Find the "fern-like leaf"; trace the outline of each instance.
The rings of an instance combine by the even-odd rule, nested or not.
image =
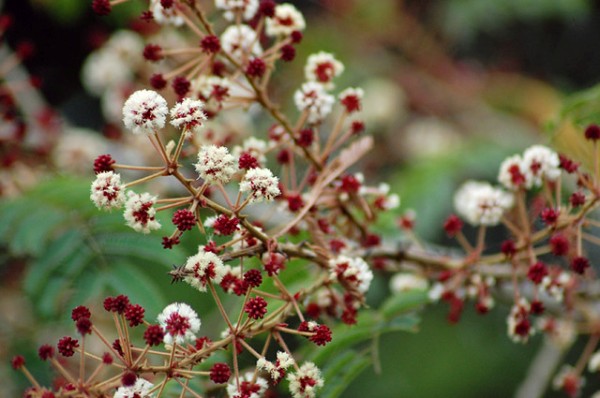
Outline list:
[[[44,183],[17,199],[0,202],[0,245],[4,246],[9,256],[28,259],[28,268],[23,283],[25,292],[32,300],[39,315],[45,318],[53,318],[72,307],[92,300],[102,294],[128,293],[133,301],[144,305],[150,313],[157,313],[166,303],[166,299],[159,286],[162,280],[165,285],[169,283],[166,273],[172,265],[184,262],[186,255],[181,246],[168,251],[162,249],[160,237],[155,234],[145,235],[137,233],[124,225],[124,221],[120,212],[104,213],[97,210],[89,200],[89,182],[71,178],[59,177]],[[162,218],[163,225],[169,225],[169,219]]]

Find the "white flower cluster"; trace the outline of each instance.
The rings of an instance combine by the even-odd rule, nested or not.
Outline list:
[[[185,270],[192,273],[191,275],[185,277],[184,281],[202,292],[206,292],[207,288],[207,284],[209,280],[216,284],[220,283],[227,271],[221,259],[215,254],[211,252],[205,252],[201,246],[197,254],[188,258],[184,267]]]
[[[177,27],[184,25],[184,19],[178,13],[177,8],[175,4],[167,9],[163,7],[160,0],[151,0],[150,5],[150,11],[153,13],[154,21],[161,25],[171,25]]]
[[[259,376],[255,377],[254,372],[247,372],[241,377],[239,381],[240,387],[243,385],[253,384],[258,387],[257,391],[253,391],[250,395],[243,395],[243,398],[259,398],[263,396],[268,387],[268,382],[263,378]],[[233,382],[228,384],[226,389],[227,393],[230,398],[242,398],[241,390],[239,391],[235,380]]]
[[[589,371],[594,373],[600,371],[600,351],[596,351],[590,358],[588,362],[588,369]]]
[[[115,90],[121,90],[123,86],[127,84],[133,80],[134,71],[143,61],[142,53],[144,46],[143,38],[136,33],[129,31],[118,31],[99,49],[91,53],[84,62],[81,74],[81,78],[83,85],[87,91],[98,96],[102,96],[106,93],[111,93]]]
[[[135,382],[136,383],[132,386],[127,387],[123,386],[119,387],[113,396],[113,398],[133,398],[137,397],[144,398],[149,398],[154,397],[154,394],[150,394],[150,391],[154,385],[148,381],[140,377],[138,377]]]
[[[530,323],[529,314],[531,307],[529,303],[525,298],[521,298],[511,309],[511,311],[507,319],[508,336],[515,342],[521,343],[525,343],[528,341],[529,337],[535,334],[535,327]]]
[[[330,271],[330,278],[334,279],[334,278],[349,284],[362,293],[367,293],[373,278],[373,274],[368,265],[362,258],[358,257],[351,258],[346,256],[338,256],[338,257],[331,259],[329,263]]]
[[[191,81],[191,90],[202,100],[206,101],[213,98],[219,102],[221,102],[227,98],[230,94],[231,86],[231,82],[226,78],[221,78],[217,76],[211,76],[201,75],[201,76]]]
[[[410,273],[396,273],[390,280],[390,289],[392,293],[397,294],[410,291],[417,290],[421,290],[425,291],[429,289],[429,284],[427,279],[421,276]]]
[[[121,183],[120,174],[110,171],[98,173],[95,180],[91,186],[91,192],[90,199],[95,204],[98,209],[109,210],[116,208],[120,208],[124,204],[126,199],[125,194],[125,186]]]
[[[247,171],[240,183],[240,192],[249,192],[250,202],[272,201],[275,197],[279,196],[281,192],[278,186],[279,181],[278,177],[274,176],[270,170],[266,168],[255,168]]]
[[[276,5],[273,18],[266,18],[266,29],[265,31],[268,36],[289,36],[295,31],[302,31],[305,27],[305,21],[301,12],[296,9],[296,7],[288,3]]]
[[[524,151],[523,155],[514,155],[504,160],[500,167],[498,181],[508,189],[515,190],[522,188],[530,189],[534,187],[540,187],[543,181],[554,181],[559,178],[561,173],[560,167],[560,159],[556,152],[547,147],[540,145],[534,145]]]
[[[279,351],[277,353],[277,359],[275,363],[267,361],[265,357],[260,357],[257,361],[257,368],[266,371],[269,375],[273,381],[278,382],[282,378],[285,373],[285,370],[291,366],[296,362],[294,360],[287,352]]]
[[[169,111],[166,100],[161,95],[154,91],[145,89],[134,92],[125,102],[122,109],[123,122],[126,128],[130,130],[135,134],[142,134],[151,135],[156,133],[165,126],[166,118]],[[185,130],[187,135],[191,132],[198,132],[207,118],[203,111],[204,105],[204,101],[186,98],[175,104],[170,111],[171,125],[178,128]]]
[[[308,57],[307,62],[304,69],[306,80],[310,82],[317,82],[324,85],[326,89],[333,89],[333,79],[341,74],[344,70],[343,64],[335,58],[332,54],[321,51]]]
[[[184,129],[188,131],[198,132],[203,125],[203,123],[207,118],[203,111],[204,103],[199,100],[194,100],[186,97],[183,101],[179,102],[171,109],[170,114],[171,119],[170,124],[177,128]]]
[[[183,344],[187,341],[194,342],[196,338],[196,334],[201,326],[201,322],[196,312],[188,305],[184,303],[172,303],[163,309],[163,310],[158,316],[157,320],[165,332],[164,343],[168,345],[177,344]]]
[[[258,39],[255,31],[249,26],[244,24],[238,25],[231,25],[223,32],[220,39],[222,48],[225,52],[229,54],[238,62],[243,64],[251,55],[260,56],[263,51]]]
[[[324,383],[320,370],[313,362],[305,362],[296,373],[289,374],[287,378],[289,382],[289,386],[290,392],[293,398],[314,398],[316,395],[316,389],[323,387]]]
[[[335,101],[334,97],[326,92],[325,88],[322,84],[314,82],[306,82],[294,94],[294,101],[299,111],[308,111],[308,117],[307,121],[312,124],[321,122],[332,110],[333,105]]]
[[[565,388],[567,385],[570,391],[574,389],[578,392],[585,383],[585,380],[573,366],[569,365],[563,365],[555,376],[552,381],[553,388],[556,390],[560,390]],[[578,394],[570,396],[580,396]]]
[[[164,127],[168,110],[167,102],[161,95],[154,91],[150,90],[138,90],[128,98],[123,107],[123,122],[125,126],[135,134],[145,134],[150,135],[155,133],[159,130]]]
[[[338,98],[340,101],[346,108],[350,112],[355,112],[361,110],[362,106],[362,102],[364,95],[364,90],[360,88],[349,87],[344,90],[338,94]]]
[[[564,290],[566,286],[570,283],[572,276],[569,272],[563,271],[556,275],[546,275],[542,280],[540,285],[543,291],[547,293],[557,301],[562,303],[564,296]]]
[[[400,199],[399,195],[390,192],[390,186],[386,183],[381,183],[376,187],[370,187],[362,185],[359,189],[359,194],[363,196],[374,196],[373,204],[377,209],[386,211],[387,210],[398,208],[400,204]],[[355,176],[356,180],[362,184],[364,180],[362,173],[357,173]],[[345,193],[339,196],[342,198],[348,195]]]
[[[232,177],[238,170],[238,165],[235,157],[231,155],[226,147],[213,145],[206,145],[201,147],[198,156],[198,161],[195,165],[195,169],[204,180],[209,183],[214,183],[219,182],[224,184],[230,181]]]
[[[457,213],[468,222],[474,226],[481,225],[491,226],[497,225],[500,221],[504,212],[511,208],[514,203],[514,198],[512,194],[497,188],[492,187],[490,184],[484,182],[466,181],[456,193],[454,197],[454,206]]]
[[[259,4],[258,0],[215,0],[215,6],[219,9],[225,11],[224,16],[227,20],[231,21],[235,19],[236,14],[240,14],[244,20],[249,20],[253,18],[258,10]]]
[[[235,146],[233,149],[233,156],[239,157],[243,153],[247,153],[253,156],[260,164],[264,164],[266,161],[265,155],[268,149],[268,145],[266,141],[254,137],[250,137],[245,139],[241,146]]]
[[[128,226],[132,228],[137,232],[148,233],[153,230],[161,229],[161,224],[155,219],[156,209],[153,207],[156,202],[156,196],[153,196],[148,193],[137,194],[129,190],[127,201],[125,205],[124,217]]]

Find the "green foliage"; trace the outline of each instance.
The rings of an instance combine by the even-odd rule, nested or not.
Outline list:
[[[578,127],[583,128],[590,124],[600,124],[600,85],[595,86],[590,88],[570,95],[564,102],[563,107],[560,113],[560,121],[570,120]]]
[[[594,154],[593,146],[585,139],[583,131],[590,124],[600,124],[600,85],[572,94],[565,99],[559,116],[547,126],[550,131],[553,145],[557,150],[578,161],[589,170],[592,170]]]
[[[571,19],[583,16],[588,12],[592,3],[588,0],[530,0],[526,1],[518,0],[451,0],[443,3],[440,22],[448,35],[462,41],[469,41],[482,32],[490,32],[497,31],[516,21],[524,21],[536,19],[550,18]]]
[[[143,305],[151,315],[158,313],[167,302],[162,285],[168,281],[167,273],[172,265],[182,263],[185,259],[184,250],[180,245],[169,251],[162,249],[160,237],[156,234],[142,235],[125,226],[121,212],[106,213],[97,210],[89,199],[89,182],[62,177],[49,180],[17,199],[0,202],[0,245],[5,246],[10,256],[27,258],[29,267],[23,283],[25,292],[31,299],[39,316],[46,318],[58,317],[65,310],[89,301],[102,295],[126,293],[132,301]],[[163,225],[169,225],[168,219],[161,219]]]
[[[415,332],[421,319],[413,312],[423,306],[428,300],[425,291],[411,291],[389,297],[382,305],[379,310],[371,309],[361,310],[357,324],[352,326],[344,325],[338,325],[332,329],[333,337],[332,341],[322,348],[314,349],[307,359],[312,361],[323,369],[323,375],[326,381],[324,388],[319,394],[320,397],[332,398],[339,397],[356,377],[371,364],[378,354],[378,345],[379,337],[385,334],[395,332]]]
[[[444,302],[436,305],[430,305],[423,313],[418,333],[388,333],[380,338],[380,358],[382,365],[380,370],[368,368],[356,378],[343,395],[345,398],[372,397],[417,397],[422,398],[455,397],[473,398],[488,397],[497,398],[513,396],[541,342],[540,335],[533,339],[527,345],[515,344],[506,336],[506,316],[508,308],[500,306],[484,316],[478,314],[468,305],[459,324],[450,325],[447,320],[448,307]]]

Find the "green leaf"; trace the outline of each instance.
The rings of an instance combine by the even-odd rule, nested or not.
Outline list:
[[[66,305],[68,310],[80,305],[89,305],[93,298],[100,297],[106,290],[106,282],[104,277],[100,274],[90,272],[82,274],[77,280],[77,286]]]
[[[356,325],[339,325],[332,330],[332,341],[322,348],[317,348],[310,357],[312,361],[319,365],[325,363],[329,359],[350,348],[373,338],[374,336],[394,331],[414,331],[420,320],[416,315],[401,315],[397,317],[389,319],[384,319],[380,314],[373,310],[363,310],[358,317]]]
[[[185,261],[185,256],[182,251],[175,248],[171,250],[166,250],[161,246],[160,241],[155,235],[145,235],[128,230],[128,231],[97,235],[96,241],[101,251],[114,256],[134,257],[143,260],[156,264],[161,264],[168,268],[173,264],[178,264]]]
[[[128,296],[133,303],[137,303],[143,306],[151,317],[155,317],[167,305],[167,301],[163,294],[162,290],[145,273],[133,264],[124,262],[120,262],[113,267],[105,275],[109,287],[116,293],[121,293],[126,292]]]
[[[48,318],[61,315],[66,304],[82,303],[102,294],[109,288],[115,293],[126,293],[156,314],[167,302],[158,286],[161,281],[169,281],[165,271],[175,264],[182,264],[186,258],[186,251],[178,246],[172,250],[163,250],[158,233],[142,235],[125,226],[121,212],[106,213],[95,209],[89,199],[90,181],[66,177],[50,178],[16,200],[8,200],[0,203],[0,245],[8,248],[8,255],[16,255],[30,258],[28,271],[24,280],[24,290],[31,299],[39,316]],[[168,214],[160,214],[161,221],[168,223]]]
[[[428,302],[428,296],[427,291],[423,290],[416,289],[395,294],[386,300],[382,305],[380,309],[383,316],[387,319],[389,319],[396,315],[419,308]]]
[[[584,127],[591,123],[600,124],[600,84],[572,95],[566,99],[561,114],[561,119],[571,119],[578,127]]]
[[[69,230],[51,243],[48,247],[43,256],[36,259],[33,263],[24,281],[24,289],[31,294],[40,290],[42,283],[49,278],[51,273],[63,263],[79,249],[83,243],[82,235],[76,230]]]
[[[23,255],[28,254],[34,256],[39,255],[45,248],[46,242],[51,235],[51,232],[59,226],[64,224],[66,220],[63,214],[44,208],[38,207],[21,219],[18,225],[15,229],[12,239],[12,251],[17,255]]]
[[[46,280],[46,285],[43,285],[39,295],[44,299],[36,301],[37,309],[44,318],[49,318],[55,315],[56,308],[61,308],[69,291],[70,286],[67,280],[63,279],[54,278]]]
[[[352,350],[349,350],[329,361],[323,371],[324,385],[323,389],[318,394],[319,397],[326,398],[335,398],[340,396],[347,388],[350,384],[371,362],[370,356],[358,353]]]
[[[7,242],[10,248],[12,238],[9,234],[14,230],[15,225],[17,225],[21,217],[29,213],[36,204],[27,198],[22,198],[22,200],[9,201],[3,202],[0,208],[0,239]]]

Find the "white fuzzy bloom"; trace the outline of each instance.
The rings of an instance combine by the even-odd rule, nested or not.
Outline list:
[[[327,89],[333,88],[332,80],[343,72],[344,68],[343,64],[335,58],[332,54],[325,52],[318,52],[320,53],[313,54],[308,57],[304,70],[307,81],[317,82],[322,84]]]
[[[201,322],[196,312],[188,305],[184,303],[172,303],[166,307],[158,316],[157,320],[165,332],[164,343],[171,346],[174,342],[181,345],[187,341],[192,342],[196,340],[196,334],[199,330]]]
[[[170,124],[178,128],[190,130],[194,132],[198,132],[207,118],[203,111],[204,105],[203,101],[186,98],[183,101],[179,102],[171,109],[170,114],[171,119]]]
[[[338,94],[338,99],[342,100],[347,97],[351,96],[355,97],[360,100],[362,100],[364,96],[364,90],[361,88],[355,88],[349,87],[344,90]]]
[[[243,153],[248,153],[254,157],[261,164],[265,164],[266,160],[265,154],[268,148],[268,145],[266,141],[254,137],[250,137],[245,139],[241,146],[234,147],[233,152],[234,156],[239,157]]]
[[[53,149],[52,158],[57,167],[62,171],[66,171],[79,174],[83,173],[87,174],[89,171],[89,164],[93,163],[99,153],[105,153],[109,150],[107,140],[99,134],[94,131],[83,128],[72,127],[63,130],[61,134],[57,137],[58,140]]]
[[[123,112],[122,112],[124,103],[128,98],[132,91],[130,85],[126,85],[113,87],[109,87],[100,95],[100,103],[103,116],[107,121],[116,125],[122,123]]]
[[[150,9],[153,15],[156,22],[161,25],[172,25],[176,27],[182,26],[184,24],[184,20],[178,13],[176,4],[167,9],[162,6],[160,0],[151,0]]]
[[[527,179],[527,175],[523,160],[521,156],[517,154],[507,158],[502,162],[499,170],[498,181],[506,188],[510,190],[516,190],[526,185]]]
[[[280,379],[281,375],[277,367],[274,363],[269,361],[264,357],[260,357],[257,361],[256,365],[257,369],[266,371],[270,375],[271,379],[276,381]]]
[[[215,0],[215,6],[219,9],[224,10],[224,16],[227,20],[231,21],[235,19],[236,14],[241,13],[243,20],[249,20],[253,18],[258,10],[259,4],[258,0]]]
[[[126,200],[124,184],[121,183],[120,175],[111,171],[99,173],[91,186],[91,192],[90,199],[99,209],[108,210],[121,207]]]
[[[213,283],[219,284],[228,270],[225,267],[221,259],[216,254],[200,249],[197,254],[188,258],[184,267],[185,270],[192,274],[185,277],[184,281],[188,283],[202,292],[207,292],[207,285],[209,280]]]
[[[429,284],[427,280],[421,276],[413,274],[407,273],[397,273],[391,278],[390,283],[390,290],[394,293],[399,293],[414,290],[428,290]]]
[[[273,176],[272,172],[266,168],[256,168],[247,170],[240,184],[240,192],[249,192],[251,202],[260,202],[264,199],[266,201],[272,201],[273,199],[281,194],[278,185],[279,180],[278,177]]]
[[[291,366],[295,363],[295,361],[292,356],[290,356],[287,352],[283,351],[278,351],[276,357],[277,355],[277,360],[276,365],[280,368],[286,369]]]
[[[289,374],[287,378],[289,382],[289,388],[293,398],[314,398],[316,395],[316,389],[320,388],[324,385],[324,381],[321,375],[319,368],[312,362],[305,362],[296,373]]]
[[[84,62],[81,72],[81,80],[84,87],[89,93],[100,96],[107,90],[113,88],[126,84],[133,80],[133,72],[130,66],[117,53],[101,49],[90,54]]]
[[[428,292],[428,297],[430,301],[435,302],[439,301],[441,297],[445,291],[445,288],[443,284],[439,282],[436,282],[431,288]]]
[[[588,370],[591,372],[598,372],[600,369],[600,351],[598,351],[593,354],[589,360],[588,365]]]
[[[389,184],[382,183],[375,189],[371,188],[369,189],[362,185],[359,190],[359,194],[373,194],[377,195],[373,203],[375,207],[381,210],[390,210],[399,207],[400,203],[400,199],[399,195],[389,193],[390,189]]]
[[[541,186],[543,178],[549,181],[554,181],[559,178],[561,173],[560,167],[560,161],[557,153],[553,151],[549,148],[541,145],[534,145],[527,149],[523,155],[523,168],[526,174],[528,188]]]
[[[201,100],[207,101],[212,98],[219,102],[223,101],[230,95],[231,83],[228,79],[215,76],[210,76],[203,75],[191,81],[191,89]]]
[[[222,47],[225,52],[230,54],[237,62],[244,63],[251,55],[260,56],[263,51],[261,47],[255,31],[247,25],[242,24],[240,25],[231,25],[224,31],[220,38]]]
[[[214,145],[207,145],[202,146],[198,154],[198,161],[195,165],[195,169],[204,180],[209,183],[213,183],[217,182],[226,183],[230,181],[232,177],[238,170],[238,166],[235,157],[231,155],[226,147],[218,147]]]
[[[394,193],[389,195],[385,196],[381,202],[381,205],[384,210],[389,210],[397,208],[400,206],[400,199],[399,195]]]
[[[295,104],[299,111],[308,111],[308,123],[316,123],[320,122],[332,111],[332,107],[335,101],[334,97],[326,92],[323,85],[315,82],[307,82],[302,85],[300,89],[295,92],[294,97]]]
[[[373,274],[368,265],[361,257],[356,257],[352,258],[345,256],[339,256],[329,261],[330,274],[330,278],[335,278],[351,285],[362,293],[367,293],[373,278]]]
[[[216,220],[217,218],[217,216],[211,216],[205,218],[203,225],[206,228],[213,228]]]
[[[113,396],[113,398],[151,398],[155,395],[148,392],[153,388],[153,384],[146,380],[142,378],[138,377],[134,385],[127,387],[123,386],[119,387]]]
[[[127,225],[135,230],[146,234],[153,230],[161,229],[161,224],[155,219],[156,209],[153,207],[156,202],[156,196],[153,196],[148,193],[137,194],[129,190],[127,201],[125,205],[124,217]]]
[[[348,112],[356,112],[362,110],[362,102],[364,95],[364,91],[360,88],[347,88],[341,92],[337,97],[344,106]]]
[[[504,212],[512,207],[514,202],[514,198],[512,194],[491,186],[490,184],[484,182],[466,181],[456,193],[454,197],[454,206],[457,213],[472,225],[480,225],[493,226],[499,223]]]
[[[577,374],[578,373],[574,367],[570,365],[563,365],[559,371],[553,379],[552,383],[554,390],[560,390],[564,388],[567,383],[571,386],[575,382],[574,388],[575,386],[578,390],[582,388],[585,383],[585,379]]]
[[[564,298],[564,291],[565,287],[570,283],[571,279],[570,273],[566,272],[561,272],[560,274],[551,276],[549,275],[545,276],[542,280],[541,285],[542,290],[559,302],[562,302]]]
[[[224,275],[228,275],[238,279],[242,279],[243,278],[242,274],[242,270],[241,266],[238,266],[232,267],[228,265],[224,265],[225,272],[224,270]],[[235,283],[231,283],[227,285],[226,286],[222,285],[223,290],[227,293],[230,294],[234,293],[235,289]],[[227,332],[230,329],[226,329]]]
[[[257,360],[257,368],[264,370],[268,373],[272,380],[277,382],[285,375],[285,371],[288,367],[292,366],[295,362],[293,358],[286,352],[278,351],[277,354],[277,359],[275,363],[266,360],[266,358],[262,357]]]
[[[108,41],[99,49],[90,54],[85,61],[81,73],[81,80],[86,90],[94,95],[101,96],[108,90],[113,90],[124,86],[133,81],[134,75],[134,70],[143,62],[142,52],[144,45],[143,39],[136,33],[129,31],[122,30],[114,33]]]
[[[163,97],[156,92],[151,90],[138,90],[128,98],[123,107],[123,122],[126,128],[130,130],[135,134],[145,134],[150,135],[164,127],[168,110],[167,102]]]
[[[125,62],[130,65],[131,68],[136,68],[143,64],[144,59],[142,54],[144,47],[144,40],[141,35],[129,30],[120,30],[112,34],[110,38],[102,48],[116,54]]]
[[[226,389],[228,394],[229,398],[242,398],[242,396],[245,398],[259,398],[263,396],[268,387],[268,382],[264,378],[260,377],[256,377],[256,381],[252,383],[253,378],[254,380],[254,372],[246,372],[240,379],[240,389],[239,391],[235,381],[235,379],[232,383],[228,384]],[[247,388],[253,384],[258,386],[258,392],[253,392],[249,395],[242,395],[241,389]]]
[[[295,31],[300,31],[304,30],[306,25],[302,14],[294,5],[287,3],[276,5],[275,9],[274,16],[266,19],[266,34],[269,36],[289,36]]]
[[[511,311],[507,319],[507,333],[513,342],[522,343],[526,343],[530,337],[535,333],[535,329],[529,320],[530,304],[523,298],[511,308]]]

